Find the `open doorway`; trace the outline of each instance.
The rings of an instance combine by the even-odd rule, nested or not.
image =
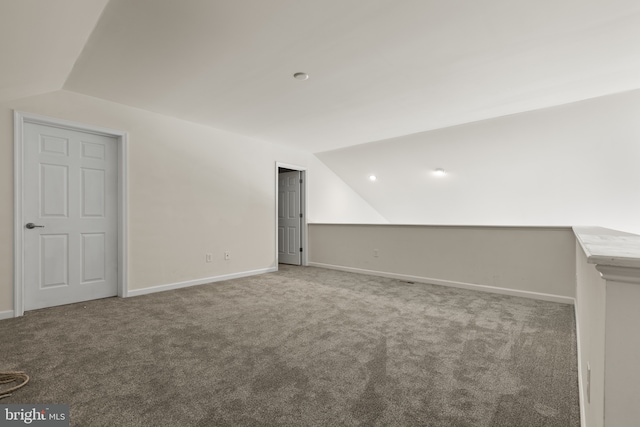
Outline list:
[[[276,255],[278,264],[306,265],[306,193],[306,172],[304,168],[292,165],[276,163]]]

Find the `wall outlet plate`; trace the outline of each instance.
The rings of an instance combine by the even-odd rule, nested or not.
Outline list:
[[[590,399],[591,379],[591,370],[590,363],[587,363],[587,378],[586,391],[587,403],[590,403]]]

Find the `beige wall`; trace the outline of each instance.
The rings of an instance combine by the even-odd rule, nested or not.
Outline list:
[[[275,161],[308,167],[309,198],[327,199],[326,190],[342,197],[341,210],[331,211],[311,202],[309,217],[322,221],[330,221],[347,214],[361,221],[385,221],[382,217],[312,155],[188,122],[66,91],[57,91],[51,93],[0,104],[0,314],[13,308],[13,109],[129,132],[129,288],[133,290],[191,280],[275,267]],[[228,249],[233,259],[224,262],[222,253]],[[213,263],[205,263],[206,252],[213,254]]]
[[[637,332],[637,328],[640,323],[640,312],[638,308],[640,304],[640,272],[637,267],[627,269],[621,274],[630,273],[627,277],[616,277],[616,273],[606,279],[606,297],[605,344],[604,393],[605,399],[604,417],[606,426],[637,426],[640,418],[640,368],[638,364],[640,357],[640,336]]]
[[[559,300],[570,302],[574,298],[575,274],[574,236],[571,228],[549,228],[446,226],[359,225],[339,225],[313,224],[309,226],[310,252],[310,261],[316,264],[342,267],[417,277],[433,283],[469,284],[509,289],[516,293],[560,296]],[[379,257],[373,256],[377,248]]]
[[[596,269],[594,264],[587,263],[587,258],[580,244],[576,240],[576,315],[577,319],[580,365],[580,373],[582,380],[583,410],[587,427],[602,427],[604,423],[604,383],[605,325],[606,286],[605,281]],[[591,367],[590,400],[587,399],[587,366]]]

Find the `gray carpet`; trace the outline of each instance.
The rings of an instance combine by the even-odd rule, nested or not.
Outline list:
[[[24,317],[0,321],[0,370],[25,370],[31,377],[31,383],[0,403],[70,403],[72,426],[516,426],[579,426],[579,416],[574,315],[573,306],[320,269],[280,265],[280,272],[127,299],[113,298],[28,312]]]

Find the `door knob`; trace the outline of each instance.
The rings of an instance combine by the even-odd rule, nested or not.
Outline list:
[[[37,225],[33,223],[27,223],[26,226],[27,229],[40,228],[44,228],[44,226],[42,225]]]

